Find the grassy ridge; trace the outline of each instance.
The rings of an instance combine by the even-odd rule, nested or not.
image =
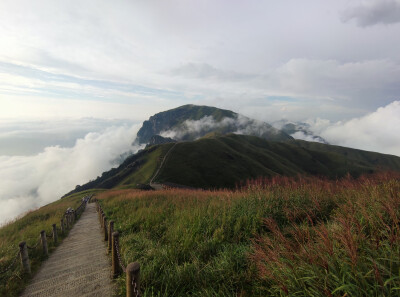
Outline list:
[[[400,171],[400,158],[393,156],[340,147],[301,141],[292,141],[288,143],[267,141],[258,137],[231,134],[226,136],[208,137],[192,142],[178,143],[164,165],[157,179],[160,182],[168,182],[202,188],[231,188],[244,179],[249,178],[257,178],[261,176],[271,177],[276,175],[293,176],[301,174],[324,176],[334,179],[345,176],[348,172],[353,176],[358,176],[364,173],[371,173],[381,169]]]
[[[52,224],[56,223],[59,231],[60,229],[60,220],[68,207],[77,208],[81,203],[81,198],[85,195],[96,191],[82,192],[54,202],[28,213],[22,217],[15,220],[0,228],[0,272],[6,267],[14,257],[19,248],[18,247],[19,242],[24,241],[30,246],[34,246],[38,241],[41,230],[45,230],[47,235],[52,233]],[[18,257],[17,262],[12,270],[0,276],[0,296],[17,296],[25,286],[29,278],[23,277],[20,268],[20,261]],[[45,259],[39,247],[37,249],[28,251],[30,259],[32,272],[33,274],[40,266],[41,262]],[[49,254],[56,248],[52,240],[48,240]],[[64,238],[58,230],[59,239],[60,243]]]
[[[89,190],[90,189],[97,189],[104,188],[102,189],[119,188],[136,188],[141,184],[145,184],[149,183],[151,178],[156,171],[161,161],[162,156],[164,156],[172,145],[171,143],[160,146],[153,146],[145,149],[127,158],[118,168],[114,168],[108,171],[103,173],[100,177],[83,185],[77,187],[65,196],[75,193]]]
[[[400,157],[335,146],[295,140],[288,142],[271,142],[258,137],[232,134],[222,136],[214,133],[198,140],[177,143],[162,168],[155,182],[185,185],[190,187],[210,189],[221,188],[233,188],[244,179],[264,177],[270,177],[278,175],[288,176],[305,175],[325,176],[334,179],[342,177],[349,173],[355,177],[368,173],[384,170],[400,171]],[[148,183],[160,164],[161,159],[174,144],[169,143],[149,147],[127,158],[118,168],[114,168],[92,181],[73,190],[69,194],[85,190],[100,188],[106,189],[117,188],[121,189],[132,188],[141,188],[142,184]]]
[[[144,155],[140,160],[142,164],[138,169],[134,171],[121,181],[118,184],[117,188],[134,188],[138,184],[148,184],[159,166],[163,157],[174,144],[169,143],[164,145],[155,147],[148,149],[149,153]],[[129,166],[128,168],[125,170],[129,170]]]
[[[258,180],[248,184],[241,191],[208,191],[168,190],[156,192],[143,192],[132,190],[116,190],[103,193],[97,196],[108,218],[115,220],[115,228],[121,232],[120,243],[125,263],[140,261],[142,268],[141,281],[145,296],[285,296],[344,296],[365,296],[366,292],[372,296],[381,296],[382,292],[388,295],[397,296],[399,285],[399,256],[400,180],[398,175],[386,175],[382,174],[355,180],[348,178],[338,181],[330,181],[314,178],[300,179],[278,178],[268,181]],[[120,281],[120,296],[124,295],[124,277]]]

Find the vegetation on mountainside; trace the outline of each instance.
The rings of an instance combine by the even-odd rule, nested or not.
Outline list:
[[[35,246],[39,239],[40,231],[45,230],[47,234],[52,234],[52,224],[57,224],[58,230],[60,227],[60,220],[69,206],[75,209],[81,204],[82,197],[88,194],[97,191],[91,191],[86,193],[82,192],[54,202],[33,211],[31,211],[0,228],[0,271],[4,270],[14,258],[19,249],[18,244],[22,241],[26,241],[28,246]],[[29,278],[23,277],[21,269],[20,258],[18,258],[17,262],[9,272],[0,275],[0,296],[18,296],[25,286]],[[45,259],[39,246],[38,248],[29,251],[32,273],[38,270],[42,261]],[[52,240],[48,240],[49,254],[56,248]],[[59,244],[67,233],[63,237],[60,231],[58,233]]]
[[[249,182],[241,189],[234,191],[206,191],[168,190],[153,192],[145,192],[134,190],[113,190],[102,193],[97,196],[108,218],[115,221],[115,229],[120,231],[120,244],[124,263],[138,261],[141,265],[141,282],[144,296],[374,296],[397,296],[400,285],[399,269],[400,261],[400,174],[380,174],[354,180],[350,177],[337,181],[314,178],[276,178]],[[124,276],[119,279],[120,287],[120,296],[124,296]]]
[[[258,137],[232,134],[222,136],[217,133],[212,133],[196,141],[178,143],[172,151],[155,181],[172,184],[178,184],[195,188],[233,188],[243,180],[251,178],[270,177],[278,175],[293,176],[300,174],[323,176],[334,178],[342,177],[349,173],[355,177],[365,173],[372,173],[378,170],[387,170],[400,171],[400,157],[376,153],[336,146],[295,140],[286,143],[267,141]],[[119,167],[103,173],[101,177],[84,185],[78,187],[66,195],[85,190],[99,188],[140,188],[142,184],[148,183],[160,165],[163,157],[174,144],[169,143],[161,145],[151,146],[127,158]]]
[[[387,170],[395,170],[400,171],[400,158],[393,156],[340,147],[315,143],[309,143],[301,141],[292,141],[288,143],[266,141],[257,137],[231,134],[214,138],[206,137],[193,142],[178,143],[161,170],[157,180],[161,182],[168,182],[201,188],[232,188],[243,179],[264,176],[269,177],[277,175],[292,176],[299,174],[315,175],[333,178],[342,177],[349,173],[356,177],[363,173],[373,173],[381,167]],[[309,144],[307,148],[300,147],[304,143]]]
[[[114,168],[106,172],[96,179],[85,184],[77,186],[74,190],[65,195],[65,196],[91,189],[96,189],[101,188],[106,189],[115,188],[139,188],[143,184],[148,184],[161,162],[162,158],[174,144],[173,143],[169,143],[159,146],[155,146],[149,147],[127,158],[118,168]]]

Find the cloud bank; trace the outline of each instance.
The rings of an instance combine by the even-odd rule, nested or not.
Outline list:
[[[125,125],[106,128],[104,131],[88,133],[85,137],[77,140],[74,146],[69,148],[57,146],[48,147],[42,152],[33,156],[0,156],[0,224],[12,219],[16,216],[31,209],[47,204],[58,199],[64,194],[75,188],[76,185],[87,182],[114,166],[120,155],[128,151],[135,151],[139,147],[132,147],[132,141],[136,136],[139,126],[135,125],[131,126]]]
[[[116,120],[89,118],[76,119],[78,120],[64,119],[60,119],[48,121],[28,120],[19,121],[15,120],[8,120],[0,119],[0,155],[15,156],[21,156],[36,155],[42,152],[45,148],[58,145],[62,147],[73,147],[79,138],[84,138],[89,132],[103,132],[107,127],[116,126],[132,125],[137,123],[136,121],[124,120]]]
[[[310,122],[310,126],[314,133],[319,135],[332,144],[355,148],[400,156],[400,138],[399,134],[400,120],[400,101],[394,101],[386,106],[379,108],[374,112],[361,117],[342,122],[341,121],[333,124],[326,120],[322,120],[318,119]]]
[[[188,103],[218,105],[255,118],[257,113],[278,117],[269,121],[297,116],[303,118],[319,116],[335,121],[352,118],[374,110],[393,101],[400,90],[399,70],[400,26],[395,25],[361,29],[346,22],[357,21],[361,26],[396,23],[399,19],[399,0],[372,0],[368,1],[352,0],[348,9],[349,0],[325,1],[311,0],[295,6],[291,1],[184,1],[180,0],[160,1],[123,1],[117,4],[105,0],[71,1],[25,0],[18,1],[4,0],[0,2],[0,117],[41,117],[70,115],[76,117],[136,117],[143,120],[154,113]],[[279,102],[268,99],[277,96],[294,98],[292,102]],[[136,108],[140,113],[130,112]],[[345,23],[339,21],[340,16]]]
[[[223,134],[230,133],[263,137],[274,135],[280,133],[277,129],[266,123],[258,120],[251,119],[242,115],[238,114],[233,118],[226,117],[221,120],[217,120],[212,116],[205,116],[198,120],[187,120],[178,127],[173,129],[163,131],[159,134],[164,137],[168,137],[177,140],[186,140],[199,138],[210,132],[218,132]]]

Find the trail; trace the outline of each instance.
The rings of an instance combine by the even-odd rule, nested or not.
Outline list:
[[[165,162],[169,154],[178,143],[177,141],[168,151],[165,155],[159,167],[156,172],[152,178],[150,182],[150,186],[156,190],[161,190],[163,189],[163,185],[159,183],[153,183],[154,179],[156,178]]]
[[[106,249],[97,216],[95,204],[89,203],[79,220],[74,225],[69,234],[57,248],[43,264],[38,272],[34,277],[21,296],[25,297],[54,296],[66,296],[70,297],[83,296],[113,296],[114,290],[110,275],[111,271],[111,265],[106,253]]]

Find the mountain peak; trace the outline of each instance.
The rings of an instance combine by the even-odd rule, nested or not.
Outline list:
[[[233,133],[258,136],[268,140],[281,141],[292,139],[288,134],[273,127],[265,122],[254,120],[239,114],[232,111],[209,106],[201,106],[189,104],[173,109],[158,113],[150,117],[149,120],[143,122],[143,126],[138,132],[136,141],[139,143],[149,143],[152,136],[157,135],[171,138],[177,141],[188,140],[194,140],[214,132],[221,134]]]

